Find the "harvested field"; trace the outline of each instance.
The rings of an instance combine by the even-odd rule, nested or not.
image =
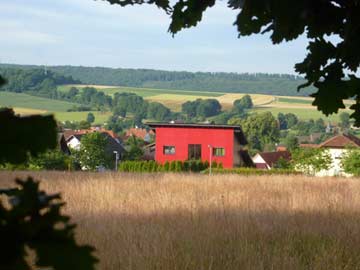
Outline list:
[[[113,174],[46,172],[30,173],[42,181],[42,187],[49,192],[62,192],[67,203],[65,211],[78,223],[77,236],[80,243],[89,243],[97,248],[97,254],[100,259],[99,269],[186,269],[190,270],[207,269],[282,269],[286,270],[311,269],[360,269],[360,179],[326,178],[315,178],[299,176],[285,176],[247,177],[235,175],[219,175],[213,176],[185,174]],[[8,179],[29,174],[20,172],[0,172],[0,188],[12,185]]]

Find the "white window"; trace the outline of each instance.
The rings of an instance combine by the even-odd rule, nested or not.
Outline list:
[[[213,150],[213,156],[225,156],[225,149],[220,147],[214,147]]]
[[[175,153],[175,146],[163,146],[163,154],[168,155],[174,155]]]

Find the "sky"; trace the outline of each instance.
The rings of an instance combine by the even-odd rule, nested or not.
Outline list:
[[[256,72],[296,74],[294,70],[294,64],[302,61],[306,54],[306,47],[307,41],[304,37],[294,41],[277,45],[272,44],[268,35],[260,35],[238,38],[235,26],[233,26],[237,12],[227,8],[224,0],[218,3],[206,12],[202,22],[197,27],[184,30],[173,37],[167,31],[170,21],[169,17],[161,10],[154,6],[148,5],[123,7],[111,5],[104,1],[81,0],[0,0],[0,63],[52,65],[101,66],[119,68],[145,68],[166,70],[252,73]]]

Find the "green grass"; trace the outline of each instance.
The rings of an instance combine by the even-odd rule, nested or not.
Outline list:
[[[41,110],[52,111],[56,111],[63,112],[72,107],[79,104],[77,104],[64,101],[55,100],[39,97],[32,96],[25,94],[21,93],[5,92],[0,92],[0,106],[7,107],[16,107],[36,109]]]
[[[54,112],[56,120],[63,122],[66,121],[70,121],[79,122],[87,119],[87,114],[90,112]],[[106,112],[104,113],[97,111],[92,111],[95,117],[95,120],[94,124],[102,124],[107,121],[109,117],[111,114],[110,112]]]
[[[126,87],[118,87],[114,88],[97,88],[98,91],[102,91],[107,94],[109,95],[113,95],[116,93],[120,93],[124,92],[129,93],[134,93],[140,96],[145,97],[149,97],[163,94],[167,94],[186,95],[197,96],[216,97],[224,95],[225,93],[216,92],[196,91],[179,90],[161,89],[144,88]],[[71,85],[65,85],[57,87],[59,88],[57,89],[64,92],[68,91],[71,87]],[[80,88],[79,85],[78,88]]]
[[[331,115],[328,117],[323,114],[315,109],[303,108],[257,108],[252,111],[257,112],[262,112],[269,111],[275,116],[277,116],[279,112],[284,113],[294,113],[299,119],[304,120],[314,119],[315,120],[319,118],[323,118],[324,120],[328,120],[334,122],[338,122],[339,120],[339,114],[335,114]],[[351,111],[346,111],[349,112]]]
[[[280,97],[276,99],[278,100],[276,101],[286,103],[305,104],[311,104],[312,102],[313,101],[309,100],[294,98],[283,98]]]

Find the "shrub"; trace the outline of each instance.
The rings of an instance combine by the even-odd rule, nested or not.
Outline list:
[[[154,161],[121,161],[118,170],[122,172],[190,172],[188,171],[195,172],[199,172],[208,168],[208,163],[199,161],[183,161],[185,162],[179,161],[165,162],[163,165],[159,164]]]
[[[282,175],[303,174],[300,172],[289,169],[282,169],[262,170],[254,168],[236,168],[228,169],[218,168],[214,168],[213,170],[212,168],[212,173],[217,174],[230,174],[251,175]],[[204,173],[209,173],[209,169],[206,170],[202,172]]]

